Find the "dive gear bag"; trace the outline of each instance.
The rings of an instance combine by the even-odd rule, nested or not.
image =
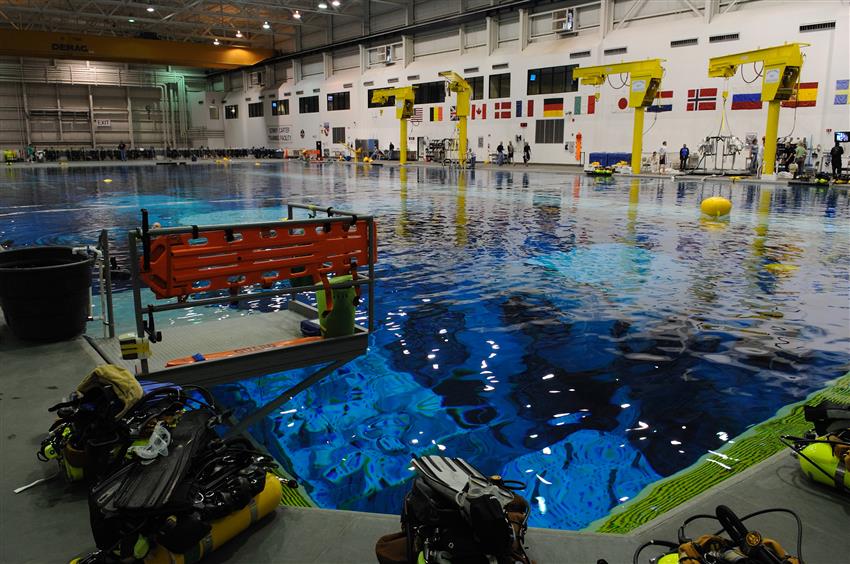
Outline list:
[[[463,459],[439,456],[424,456],[412,460],[417,475],[404,501],[401,519],[402,531],[379,538],[376,547],[376,555],[380,564],[425,563],[518,563],[531,564],[525,551],[524,542],[530,510],[528,502],[509,488],[523,485],[504,481],[498,476],[486,477]]]

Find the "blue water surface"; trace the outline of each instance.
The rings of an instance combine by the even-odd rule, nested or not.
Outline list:
[[[410,479],[410,456],[433,453],[464,457],[482,470],[527,483],[522,493],[533,502],[532,526],[582,529],[656,480],[687,467],[697,458],[847,371],[850,358],[850,204],[844,189],[731,186],[691,180],[598,180],[561,173],[529,172],[519,168],[459,174],[439,168],[365,168],[342,164],[250,163],[218,166],[6,170],[0,178],[0,238],[16,245],[89,243],[106,227],[120,260],[126,264],[126,230],[139,224],[139,207],[164,225],[276,220],[286,215],[284,201],[307,202],[371,213],[378,218],[380,280],[376,290],[377,326],[367,353],[296,397],[252,431],[298,477],[319,506],[398,514]],[[301,370],[220,386],[213,391],[221,402],[243,413],[272,399],[306,375]],[[256,301],[243,308],[200,307],[163,317],[163,324],[208,323],[282,307],[285,299]],[[700,219],[699,202],[710,194],[731,197],[734,209],[727,222]],[[124,329],[133,328],[131,296],[125,287],[114,298]]]

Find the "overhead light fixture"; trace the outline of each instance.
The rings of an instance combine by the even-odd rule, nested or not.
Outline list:
[[[331,5],[335,7],[339,7],[341,4],[340,0],[332,0]]]
[[[328,8],[328,4],[324,1],[323,0],[318,3],[318,8],[321,9],[326,9]]]
[[[301,19],[301,14],[299,10],[295,10],[293,13],[293,18],[296,19]]]
[[[127,19],[128,23],[135,23],[135,19],[131,18]]]
[[[154,7],[149,5],[146,9],[147,12],[151,13],[155,11],[155,9]]]
[[[243,36],[243,35],[240,30],[237,30],[235,36],[237,38],[242,38]]]
[[[264,21],[263,25],[262,26],[263,29],[267,30],[271,27],[268,21]]]
[[[219,42],[218,38],[215,38],[213,42],[213,44],[217,46],[220,45],[220,40]]]

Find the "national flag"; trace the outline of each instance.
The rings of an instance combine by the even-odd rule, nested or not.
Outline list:
[[[686,110],[689,111],[693,111],[716,110],[717,88],[689,89]]]
[[[574,108],[573,115],[581,115],[582,113],[589,114],[595,114],[595,107],[596,99],[594,95],[583,97],[577,95],[574,99]]]
[[[527,111],[524,112],[523,107],[523,101],[517,100],[515,107],[515,117],[519,118],[523,117],[523,113],[527,114],[526,117],[533,117],[534,113],[534,101],[529,99],[526,103],[526,107]]]
[[[414,107],[413,113],[409,120],[412,124],[418,124],[422,123],[423,119],[423,109],[420,107]]]
[[[457,115],[457,111],[456,106],[451,106],[450,109],[450,121],[458,121],[459,119]]]
[[[544,104],[543,115],[545,117],[563,117],[564,113],[564,105],[563,98],[550,98],[544,99],[543,106]]]
[[[781,107],[793,108],[802,107],[815,107],[817,94],[818,82],[807,82],[795,85],[794,90],[790,99],[781,103]]]
[[[616,106],[618,110],[622,110],[623,111],[628,110],[629,106],[629,102],[628,98],[624,97],[622,97],[618,99]]]
[[[656,113],[672,111],[672,104],[673,90],[667,90],[665,91],[657,91],[653,103],[645,109],[647,112]]]
[[[480,104],[472,104],[471,111],[471,119],[475,120],[476,119],[486,119],[486,111],[487,107],[485,102]]]
[[[733,94],[731,108],[733,110],[757,110],[762,109],[763,105],[760,93],[749,93],[743,94]]]
[[[841,80],[836,80],[836,90],[834,100],[834,105],[844,105],[848,104],[848,91],[850,91],[850,79],[845,79]]]
[[[435,121],[443,121],[443,107],[430,107],[429,113],[430,121],[434,122]]]
[[[494,109],[495,119],[511,119],[512,105],[510,101],[505,101],[503,102],[496,102]]]

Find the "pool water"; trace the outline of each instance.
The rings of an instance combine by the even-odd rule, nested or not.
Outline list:
[[[367,353],[295,398],[252,431],[300,479],[319,506],[397,514],[410,481],[410,456],[433,453],[464,457],[485,472],[523,481],[533,506],[532,526],[582,529],[654,481],[683,469],[703,455],[847,371],[850,352],[850,204],[846,190],[725,185],[691,180],[600,180],[560,173],[530,172],[517,168],[461,174],[437,168],[360,168],[339,164],[247,164],[220,166],[8,170],[0,180],[0,240],[13,239],[16,245],[90,242],[106,227],[122,261],[126,258],[126,230],[138,224],[141,206],[164,225],[274,220],[285,216],[284,201],[309,202],[371,213],[378,218],[380,279],[376,289],[377,326]],[[304,376],[303,370],[217,387],[217,398],[240,413],[271,399]],[[168,319],[171,324],[199,323],[281,307],[283,299],[236,309],[225,307],[192,308]],[[711,195],[731,197],[734,209],[728,221],[701,220],[698,202]],[[123,290],[114,298],[125,329],[133,327],[130,293]]]

